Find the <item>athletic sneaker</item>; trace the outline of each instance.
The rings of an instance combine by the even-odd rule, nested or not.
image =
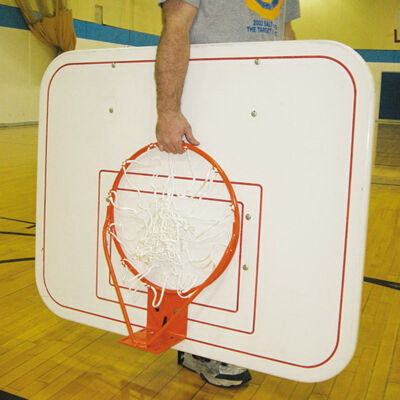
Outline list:
[[[179,351],[178,352],[178,364],[193,372],[199,373],[203,380],[215,386],[224,387],[238,387],[246,383],[251,380],[251,374],[247,369],[229,364],[221,362]]]

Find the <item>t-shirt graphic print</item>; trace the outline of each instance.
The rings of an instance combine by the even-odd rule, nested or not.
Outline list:
[[[285,0],[272,0],[268,1],[258,0],[244,0],[248,8],[253,11],[259,15],[263,18],[269,20],[275,20],[279,16],[281,11],[281,7],[284,1]]]

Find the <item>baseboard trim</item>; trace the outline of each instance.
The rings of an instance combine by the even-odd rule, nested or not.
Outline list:
[[[36,126],[38,125],[38,121],[26,121],[24,122],[4,123],[0,123],[0,128],[21,127],[22,126]]]

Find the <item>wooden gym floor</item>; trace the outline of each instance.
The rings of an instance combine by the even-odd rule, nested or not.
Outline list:
[[[8,398],[1,390],[29,400],[146,399],[202,400],[219,399],[266,400],[400,400],[400,284],[400,257],[400,168],[398,163],[400,151],[399,138],[393,140],[385,133],[386,148],[378,134],[378,165],[373,171],[367,253],[362,308],[361,326],[358,345],[354,358],[345,370],[335,378],[321,383],[311,384],[299,383],[254,372],[252,382],[242,389],[219,389],[204,383],[199,376],[176,366],[176,352],[172,350],[158,356],[139,351],[117,344],[117,335],[60,319],[46,308],[39,297],[34,282],[35,183],[37,127],[0,128],[0,277],[0,399]]]

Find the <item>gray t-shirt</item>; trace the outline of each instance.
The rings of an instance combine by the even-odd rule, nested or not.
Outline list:
[[[285,23],[292,21],[300,16],[299,0],[274,0],[270,1],[256,0],[183,0],[199,9],[190,33],[191,43],[216,43],[279,40],[283,40]],[[158,0],[159,5],[163,3],[167,0]]]

